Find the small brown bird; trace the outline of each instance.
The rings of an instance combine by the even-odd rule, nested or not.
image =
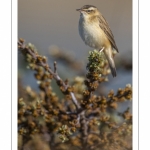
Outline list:
[[[115,42],[114,37],[110,28],[108,24],[105,19],[95,6],[89,5],[85,5],[81,8],[76,10],[80,12],[80,16],[78,28],[79,28],[79,33],[82,39],[85,43],[87,45],[102,52],[103,51],[108,61],[111,71],[113,77],[115,77],[117,76],[116,69],[113,57],[112,52],[113,49],[119,52]]]

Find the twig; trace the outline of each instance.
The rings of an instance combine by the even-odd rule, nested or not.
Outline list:
[[[55,60],[54,65],[54,73],[57,74],[57,65],[56,67],[57,64]]]

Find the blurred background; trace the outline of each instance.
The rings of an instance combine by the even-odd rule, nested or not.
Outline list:
[[[30,43],[34,44],[39,54],[44,55],[48,58],[49,65],[53,68],[53,62],[57,60],[57,69],[58,73],[63,80],[67,79],[69,80],[69,84],[73,82],[75,77],[80,76],[85,78],[86,72],[86,66],[88,61],[89,51],[92,51],[92,48],[86,46],[80,37],[78,31],[79,12],[76,11],[77,8],[81,8],[83,5],[90,4],[96,6],[100,11],[103,15],[109,24],[114,36],[119,52],[115,56],[115,62],[117,70],[117,77],[113,78],[111,74],[108,76],[109,82],[101,83],[97,92],[100,95],[106,96],[111,89],[113,89],[115,94],[119,88],[124,88],[128,84],[132,84],[132,0],[81,0],[63,0],[18,0],[18,38],[22,38],[25,39],[26,43]],[[22,98],[21,96],[27,91],[31,91],[31,88],[38,93],[39,90],[37,81],[34,76],[34,71],[28,69],[28,65],[21,53],[18,53],[18,98]],[[118,112],[123,112],[130,108],[129,112],[132,112],[132,101],[126,101],[122,103],[118,103],[117,110],[108,112],[113,116],[117,118],[114,118],[119,121]],[[42,149],[49,150],[49,148],[44,148],[43,139],[33,138],[35,142],[28,141],[27,146],[33,149]],[[57,96],[62,98],[63,96],[59,88],[53,80],[52,82],[53,91],[57,94]],[[18,145],[22,145],[22,136],[18,135]],[[44,133],[45,141],[50,141],[50,136]],[[31,102],[29,97],[25,97],[26,103]],[[132,141],[130,137],[127,141],[131,146]],[[22,87],[27,87],[25,91]],[[25,117],[27,122],[29,118]],[[39,134],[40,138],[43,136]],[[42,145],[42,148],[39,146]],[[33,96],[34,98],[34,91]]]
[[[63,79],[67,78],[70,80],[77,75],[85,75],[88,53],[92,49],[84,44],[79,35],[78,30],[79,12],[76,11],[76,9],[81,7],[86,4],[95,5],[100,11],[106,19],[109,24],[114,36],[117,46],[119,50],[115,57],[115,61],[117,69],[117,77],[113,78],[109,75],[110,82],[104,84],[106,93],[112,89],[116,90],[119,88],[123,88],[127,84],[132,82],[132,0],[126,0],[123,1],[119,0],[93,0],[95,1],[87,0],[79,0],[73,1],[67,0],[63,1],[49,0],[18,0],[18,38],[22,38],[26,40],[26,43],[30,42],[35,45],[41,55],[44,55],[49,58],[49,62],[52,67],[54,60],[58,61],[58,71],[60,75]],[[24,86],[30,85],[34,89],[36,90],[37,84],[32,71],[30,71],[25,68],[26,64],[21,54],[18,54],[18,72],[22,82]],[[74,70],[72,66],[68,69],[67,63],[61,60],[54,54],[58,52],[67,57],[75,63],[78,62]]]

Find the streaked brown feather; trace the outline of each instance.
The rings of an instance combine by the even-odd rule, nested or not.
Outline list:
[[[102,15],[101,13],[100,16],[97,16],[99,20],[99,25],[100,27],[104,32],[107,36],[112,45],[113,48],[118,52],[119,52],[115,42],[114,37],[110,28],[107,22],[103,16]]]

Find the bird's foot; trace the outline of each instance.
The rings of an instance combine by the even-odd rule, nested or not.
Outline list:
[[[98,51],[101,52],[105,49],[104,48],[105,47],[101,47],[103,48]]]

